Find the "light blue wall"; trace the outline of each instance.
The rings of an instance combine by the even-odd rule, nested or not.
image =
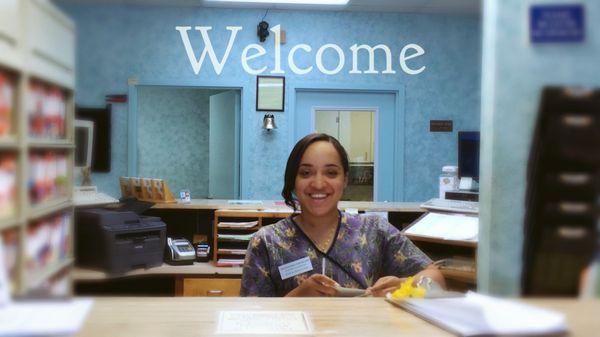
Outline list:
[[[256,26],[264,14],[264,10],[240,10],[199,8],[139,7],[112,5],[64,5],[65,9],[77,23],[77,102],[86,105],[103,105],[104,94],[127,93],[127,79],[133,76],[146,83],[167,81],[202,86],[236,85],[242,87],[242,120],[241,157],[242,177],[241,186],[242,198],[279,199],[282,184],[281,171],[292,146],[289,135],[292,131],[294,108],[290,103],[294,89],[300,83],[317,83],[330,89],[351,84],[359,87],[376,89],[382,87],[404,88],[404,108],[405,128],[402,133],[407,141],[404,158],[406,185],[404,193],[406,200],[425,200],[437,194],[437,177],[443,164],[456,163],[456,133],[434,134],[428,132],[429,119],[454,119],[455,130],[477,129],[479,125],[480,63],[480,21],[476,16],[460,16],[381,13],[285,11],[270,11],[265,19],[273,26],[280,23],[287,34],[287,44],[282,46],[283,68],[286,72],[286,111],[275,114],[279,129],[268,134],[261,129],[263,114],[255,111],[255,76],[246,74],[240,64],[241,51],[248,43],[257,43]],[[205,62],[199,75],[194,75],[175,26],[213,26],[211,36],[217,55],[222,55],[229,37],[228,25],[243,27],[232,50],[229,60],[220,76],[216,75],[211,66]],[[346,53],[346,66],[338,75],[326,76],[316,70],[304,76],[294,75],[287,66],[287,53],[298,42],[313,45],[312,54],[297,53],[297,66],[314,65],[315,50],[325,43],[337,43]],[[392,48],[394,75],[348,74],[351,64],[349,47],[356,43],[375,44],[384,43]],[[93,177],[101,189],[117,194],[117,176],[126,174],[126,106],[117,105],[113,115],[113,168],[112,173]],[[408,43],[417,43],[425,49],[426,55],[409,62],[414,68],[424,65],[428,68],[421,74],[410,77],[401,71],[398,60],[401,48]],[[273,67],[273,40],[271,36],[265,46],[268,55],[250,63],[257,68],[264,64]],[[190,38],[198,54],[202,45],[198,34]],[[330,54],[326,53],[326,66],[331,64]],[[366,69],[364,57],[359,63],[362,69]],[[377,69],[384,69],[378,60]]]
[[[478,284],[481,290],[498,294],[515,295],[520,292],[520,280],[522,260],[523,226],[527,160],[542,87],[548,85],[574,85],[594,87],[600,87],[600,2],[596,0],[579,0],[586,6],[586,39],[585,43],[544,45],[529,45],[528,40],[528,11],[531,4],[552,3],[557,1],[524,0],[490,0],[484,2],[484,25],[482,103],[482,143],[480,199],[480,229],[478,263]]]
[[[158,178],[167,177],[170,189],[175,193],[185,188],[190,190],[193,197],[198,198],[206,198],[208,194],[209,118],[209,97],[216,91],[206,90],[162,87],[158,86],[139,86],[138,91],[138,129],[137,158],[138,176]]]

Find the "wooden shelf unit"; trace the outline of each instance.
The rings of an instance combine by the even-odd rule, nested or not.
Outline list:
[[[213,263],[218,266],[218,259],[224,257],[229,258],[244,259],[246,249],[248,245],[249,241],[231,241],[219,239],[219,234],[237,234],[241,235],[254,233],[264,226],[272,224],[290,215],[291,211],[274,212],[258,210],[216,210],[214,213],[213,236]],[[224,222],[250,222],[255,220],[258,224],[251,228],[219,228],[219,223]],[[241,250],[244,250],[244,254],[228,254],[218,250],[225,248]]]
[[[63,259],[42,268],[34,273],[29,275],[26,287],[27,290],[34,290],[39,287],[47,280],[59,272],[67,268],[72,266],[74,260],[71,256],[67,258]]]
[[[467,261],[473,263],[473,268],[461,268],[440,266],[440,269],[446,280],[447,285],[450,289],[462,291],[467,290],[474,290],[476,285],[477,275],[476,269],[477,257],[477,242],[473,241],[451,240],[447,240],[439,238],[425,236],[406,234],[408,238],[434,261],[438,261],[442,259],[455,259],[462,262]]]
[[[19,148],[19,143],[15,137],[13,136],[15,135],[11,135],[7,136],[4,136],[0,137],[0,150],[18,150]]]
[[[18,237],[10,243],[16,252],[11,277],[12,293],[22,295],[31,292],[53,295],[69,295],[65,294],[52,294],[50,288],[44,288],[50,279],[66,274],[63,279],[70,283],[68,271],[72,263],[73,212],[72,203],[74,148],[74,133],[75,45],[75,24],[49,1],[22,0],[7,2],[0,13],[0,72],[10,76],[14,91],[10,128],[8,135],[0,135],[0,156],[9,152],[15,156],[16,172],[15,180],[14,215],[0,220],[0,240],[6,237]],[[65,245],[69,250],[68,254],[51,264],[32,270],[25,266],[27,248],[33,243],[28,233],[32,223],[66,213],[69,220],[67,232],[61,234]],[[33,204],[30,199],[31,164],[30,159],[31,152],[46,154],[50,152],[64,154],[67,168],[57,175],[54,186],[63,193],[45,202]],[[36,103],[41,91],[45,100],[52,99],[54,104],[47,104],[60,111],[64,105],[64,115],[58,114],[61,119],[49,119],[47,115],[41,117],[52,121],[51,125],[43,124],[43,128],[51,128],[53,137],[36,138],[31,136],[29,109],[39,107]],[[43,90],[34,94],[31,87],[34,83],[43,85]],[[67,292],[72,292],[69,285]]]
[[[12,216],[12,217],[0,219],[0,231],[4,230],[5,229],[10,229],[10,228],[18,226],[20,223],[18,218],[14,216]]]

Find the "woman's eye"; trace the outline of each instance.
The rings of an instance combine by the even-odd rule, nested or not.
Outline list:
[[[330,177],[336,177],[338,175],[338,171],[336,170],[330,170],[325,173]]]
[[[308,170],[300,170],[298,173],[299,176],[304,177],[308,177],[310,175],[310,171]]]

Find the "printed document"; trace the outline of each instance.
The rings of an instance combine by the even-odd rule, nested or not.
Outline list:
[[[478,217],[461,214],[451,214],[431,212],[427,214],[405,231],[406,234],[432,237],[450,240],[477,241],[478,233]]]
[[[295,335],[302,334],[310,334],[312,330],[310,321],[306,312],[296,311],[222,311],[219,315],[217,334],[254,334],[258,335],[277,334],[291,334]]]
[[[91,299],[74,299],[74,300],[38,302],[14,302],[0,309],[0,336],[31,336],[36,335],[40,336],[51,335],[71,335],[79,331],[84,322],[85,318],[93,303]]]
[[[395,300],[388,296],[388,301],[402,307],[418,316],[451,332],[464,336],[497,335],[526,335],[531,336],[561,334],[567,331],[566,321],[563,314],[511,300],[501,299],[470,292],[465,297],[455,298],[427,299],[415,299]]]

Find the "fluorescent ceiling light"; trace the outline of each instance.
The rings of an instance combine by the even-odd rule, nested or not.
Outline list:
[[[279,4],[298,4],[321,5],[346,5],[349,0],[204,0],[210,2],[227,2],[250,3],[258,3]]]

